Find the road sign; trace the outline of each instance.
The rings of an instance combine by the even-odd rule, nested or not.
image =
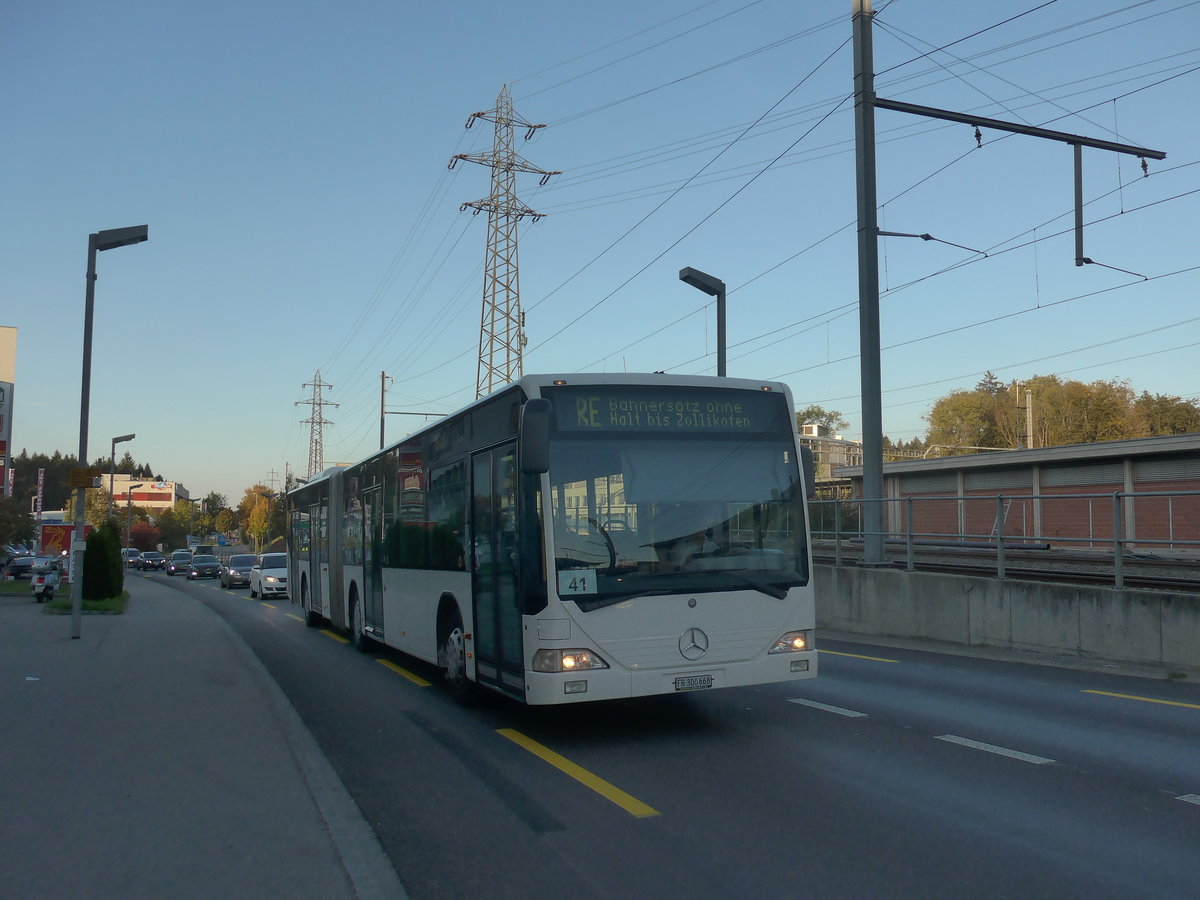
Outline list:
[[[101,477],[100,469],[97,467],[75,467],[70,470],[69,477],[69,487],[74,488],[87,488],[97,486],[95,481]]]

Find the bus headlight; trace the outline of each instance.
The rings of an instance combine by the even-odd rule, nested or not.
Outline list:
[[[609,668],[608,664],[600,657],[592,651],[587,649],[544,649],[536,652],[533,661],[533,670],[539,672],[572,672],[593,669],[605,669]]]
[[[778,639],[767,653],[773,654],[803,651],[812,649],[811,632],[806,630],[786,633]]]

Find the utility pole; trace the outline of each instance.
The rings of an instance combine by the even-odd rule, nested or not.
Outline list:
[[[324,468],[323,449],[323,427],[334,423],[324,417],[323,406],[339,407],[339,404],[322,398],[322,388],[332,389],[332,385],[323,382],[318,369],[313,382],[305,383],[302,387],[311,387],[313,391],[311,400],[297,401],[293,405],[308,405],[312,408],[309,418],[302,420],[302,424],[310,424],[310,434],[307,475],[310,479]]]
[[[385,371],[381,371],[380,394],[380,449],[382,450],[385,445],[385,412],[386,390],[386,383],[389,379]]]
[[[872,0],[852,0],[852,21],[856,138],[856,177],[858,193],[858,228],[861,384],[863,417],[863,565],[883,565],[883,496],[878,257],[874,111],[878,108],[941,119],[975,126],[975,139],[982,145],[981,127],[1068,143],[1073,149],[1075,201],[1075,266],[1093,264],[1112,269],[1083,255],[1082,147],[1087,147],[1138,156],[1146,172],[1146,159],[1163,160],[1165,152],[988,118],[880,98],[874,93],[871,21],[873,17]]]
[[[1014,387],[1016,395],[1015,402],[1016,418],[1017,420],[1015,432],[1016,436],[1016,445],[1015,449],[1021,450],[1026,448],[1028,440],[1027,436],[1022,430],[1025,425],[1026,419],[1024,415],[1025,409],[1022,400],[1022,390],[1023,384],[1019,381],[1014,381]]]
[[[498,95],[495,110],[474,113],[467,119],[466,128],[471,128],[477,118],[494,123],[493,149],[490,153],[456,154],[447,166],[452,170],[460,159],[492,168],[491,191],[487,199],[463,203],[459,210],[471,209],[488,212],[488,236],[485,260],[476,397],[481,397],[523,375],[523,349],[527,341],[519,298],[518,223],[527,216],[535,222],[542,216],[520,202],[516,196],[515,176],[518,172],[541,175],[541,185],[560,172],[543,170],[523,159],[513,150],[513,125],[526,128],[525,139],[529,140],[544,124],[532,124],[514,112],[509,86],[505,84]]]
[[[1026,446],[1030,449],[1034,449],[1034,427],[1033,410],[1032,391],[1027,389],[1025,393],[1026,434]]]

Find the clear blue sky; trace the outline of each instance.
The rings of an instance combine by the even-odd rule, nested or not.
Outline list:
[[[216,489],[235,503],[246,487],[308,464],[307,383],[319,369],[327,390],[325,463],[358,459],[378,445],[380,371],[391,375],[388,409],[448,412],[473,399],[487,220],[458,208],[489,193],[489,170],[465,163],[448,172],[451,155],[490,150],[491,125],[462,126],[509,82],[518,114],[547,127],[518,149],[534,165],[563,172],[542,188],[531,175],[517,178],[521,200],[547,217],[520,230],[521,300],[527,316],[526,372],[610,370],[715,373],[715,315],[712,299],[677,281],[678,269],[693,265],[729,284],[729,375],[788,381],[798,402],[840,410],[860,433],[850,0],[818,5],[771,0],[562,3],[230,2],[10,3],[0,33],[5,162],[0,178],[0,324],[19,327],[14,449],[76,451],[87,233],[148,222],[150,242],[99,255],[89,457],[106,455],[112,435],[137,432],[128,450],[198,496]],[[969,127],[879,111],[878,186],[883,230],[934,235],[949,244],[890,237],[881,243],[884,430],[895,439],[922,435],[932,401],[993,371],[1004,381],[1051,373],[1082,380],[1127,379],[1135,391],[1200,396],[1197,222],[1200,209],[1200,3],[1074,0],[954,4],[898,0],[876,3],[875,53],[878,95],[1167,151],[1143,179],[1135,159],[1085,150],[1086,255],[1111,268],[1074,266],[1071,148],[1057,143],[985,131],[980,149]],[[420,417],[388,415],[389,441],[418,426]]]

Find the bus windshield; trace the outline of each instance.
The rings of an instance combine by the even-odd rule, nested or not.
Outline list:
[[[585,612],[636,596],[752,589],[782,599],[789,587],[805,585],[808,579],[802,486],[786,410],[781,427],[759,430],[704,429],[614,430],[596,433],[561,427],[551,439],[550,496],[554,566],[560,598],[576,602]],[[770,418],[778,426],[780,416]]]

